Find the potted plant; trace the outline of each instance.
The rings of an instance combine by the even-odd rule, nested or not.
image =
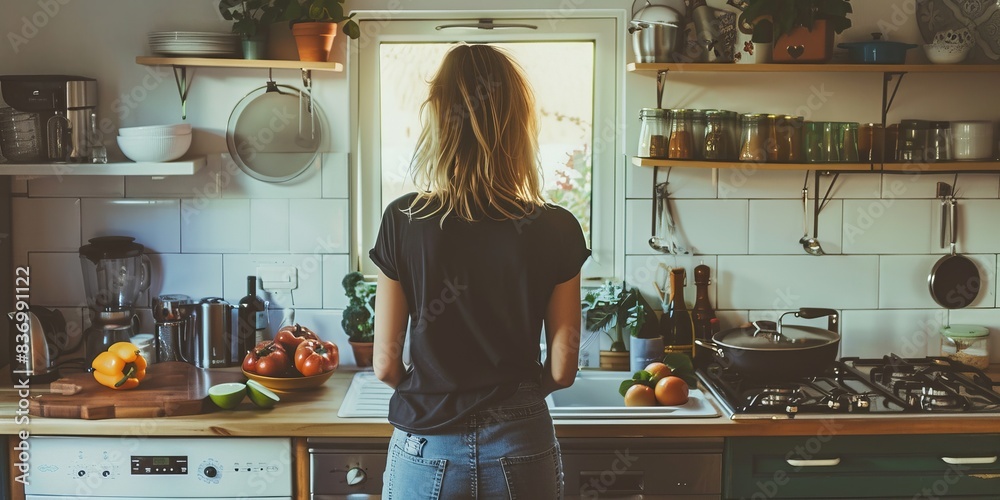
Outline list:
[[[345,16],[343,4],[345,0],[275,0],[275,4],[282,9],[282,20],[289,20],[301,61],[325,62],[328,60],[338,25],[343,23],[343,32],[352,39],[357,39],[360,35],[360,28],[353,18],[354,14]]]
[[[264,59],[268,33],[268,26],[279,19],[283,12],[280,7],[272,4],[272,0],[220,0],[219,5],[220,14],[227,20],[233,21],[232,32],[241,36],[244,59]]]
[[[348,337],[353,350],[357,366],[362,367],[372,366],[375,316],[374,312],[376,284],[366,282],[362,274],[358,272],[353,272],[346,275],[341,282],[349,299],[349,303],[343,312],[342,326]]]
[[[738,24],[742,32],[751,35],[751,42],[756,44],[773,42],[773,62],[819,63],[828,61],[832,55],[834,34],[842,32],[853,24],[847,16],[853,11],[849,0],[748,0],[746,6],[740,15]]]
[[[625,289],[624,283],[619,284],[608,281],[603,285],[585,296],[583,303],[586,328],[591,331],[603,331],[611,341],[610,350],[600,352],[600,366],[604,369],[621,371],[630,369],[630,360],[624,336],[627,329],[634,338],[645,338],[658,337],[655,314],[636,288]]]

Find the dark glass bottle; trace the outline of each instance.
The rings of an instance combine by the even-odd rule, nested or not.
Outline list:
[[[236,354],[240,359],[259,342],[265,340],[267,327],[267,317],[264,303],[256,294],[256,276],[247,276],[247,295],[240,300],[238,306],[238,317]]]
[[[666,310],[661,318],[661,330],[664,341],[664,353],[681,353],[693,358],[694,336],[694,327],[691,314],[688,310],[684,299],[683,290],[685,279],[685,270],[681,268],[672,268],[670,276],[670,297]]]
[[[719,331],[719,322],[710,301],[708,294],[708,287],[710,283],[710,268],[706,265],[702,264],[694,268],[694,279],[696,287],[696,298],[692,313],[692,318],[695,338],[704,341],[710,341],[713,335]],[[697,368],[707,366],[712,359],[713,353],[708,349],[696,346],[694,350],[695,354],[694,363]]]

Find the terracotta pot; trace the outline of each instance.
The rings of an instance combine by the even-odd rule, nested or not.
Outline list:
[[[358,367],[368,367],[372,366],[373,354],[373,342],[359,342],[349,341],[352,347],[356,363]]]
[[[789,63],[825,63],[831,58],[833,49],[834,33],[827,25],[826,20],[816,20],[810,30],[804,27],[796,27],[790,32],[777,38],[774,43],[772,58],[774,62]]]
[[[600,368],[605,370],[620,371],[628,371],[630,367],[630,356],[628,351],[602,351],[600,353]]]
[[[337,24],[325,22],[307,22],[294,24],[292,30],[298,50],[300,61],[323,62],[328,61],[334,39],[337,33]]]

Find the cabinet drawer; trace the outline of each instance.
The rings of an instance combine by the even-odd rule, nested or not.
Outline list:
[[[935,498],[945,496],[995,496],[1000,489],[1000,435],[904,435],[882,436],[837,436],[831,433],[824,436],[731,438],[726,440],[724,492],[727,498]]]

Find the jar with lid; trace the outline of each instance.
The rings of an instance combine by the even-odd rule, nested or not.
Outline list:
[[[667,158],[667,145],[668,131],[667,124],[668,110],[657,108],[642,108],[640,111],[640,119],[641,123],[638,149],[637,156],[648,158]]]
[[[949,161],[952,157],[952,136],[950,122],[944,121],[938,122],[930,122],[928,125],[926,155],[926,161]]]
[[[670,112],[671,117],[670,122],[670,130],[667,149],[668,149],[667,157],[671,159],[695,159],[694,152],[694,137],[692,132],[691,115],[691,110],[683,109],[675,109]]]
[[[729,160],[734,159],[731,147],[731,136],[733,132],[729,126],[724,112],[720,111],[711,110],[706,112],[706,125],[704,141],[704,158],[707,160]]]
[[[767,121],[766,116],[758,114],[743,114],[741,118],[742,124],[742,137],[739,160],[744,161],[762,162],[767,161],[767,157],[766,146],[768,138]]]
[[[898,161],[905,162],[921,162],[927,159],[925,155],[929,125],[929,122],[921,120],[902,120],[899,125],[897,144],[898,147],[897,156]]]
[[[941,354],[948,358],[979,369],[987,369],[990,363],[989,354],[989,331],[986,327],[975,325],[951,325],[941,329]]]

